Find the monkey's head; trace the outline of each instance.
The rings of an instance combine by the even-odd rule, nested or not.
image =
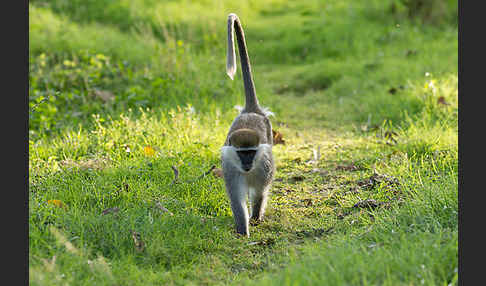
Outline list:
[[[253,162],[259,146],[260,140],[258,133],[256,131],[249,129],[239,129],[231,133],[229,137],[229,141],[230,145],[234,147],[239,158],[241,162],[242,170],[249,172],[253,166]]]

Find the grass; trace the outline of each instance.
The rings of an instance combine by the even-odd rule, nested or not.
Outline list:
[[[457,185],[458,170],[457,161],[457,22],[442,16],[436,25],[429,17],[425,24],[410,18],[401,1],[274,1],[82,1],[35,1],[30,1],[29,12],[29,279],[31,285],[388,285],[457,285]],[[273,146],[278,169],[264,223],[250,229],[250,239],[237,237],[222,179],[210,170],[220,168],[219,150],[237,110],[232,107],[243,104],[243,88],[239,74],[233,82],[225,76],[226,15],[235,11],[243,21],[259,101],[274,112],[273,127],[284,136],[285,143]],[[390,13],[391,5],[398,5],[398,12]]]

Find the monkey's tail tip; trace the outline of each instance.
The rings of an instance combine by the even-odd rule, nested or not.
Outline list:
[[[234,35],[233,37],[234,29],[234,21],[238,19],[237,15],[231,12],[228,16],[228,44],[227,59],[227,63],[226,72],[232,81],[236,72],[236,57],[234,47]]]
[[[228,76],[229,76],[231,80],[235,80],[234,79],[235,70],[227,69],[227,72],[226,72]]]

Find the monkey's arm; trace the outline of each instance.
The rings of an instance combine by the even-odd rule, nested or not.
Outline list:
[[[223,159],[223,164],[222,168],[226,186],[227,193],[230,200],[231,207],[234,219],[236,225],[236,229],[237,233],[244,235],[248,237],[249,235],[249,215],[247,206],[248,188],[247,183],[245,178],[237,168],[227,160]]]

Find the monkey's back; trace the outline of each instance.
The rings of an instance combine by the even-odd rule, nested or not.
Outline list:
[[[239,129],[251,129],[258,133],[260,140],[260,144],[267,144],[271,146],[273,145],[272,128],[270,121],[266,116],[261,114],[251,112],[249,113],[242,113],[236,117],[231,126],[227,137],[224,145],[229,147],[229,134]]]

